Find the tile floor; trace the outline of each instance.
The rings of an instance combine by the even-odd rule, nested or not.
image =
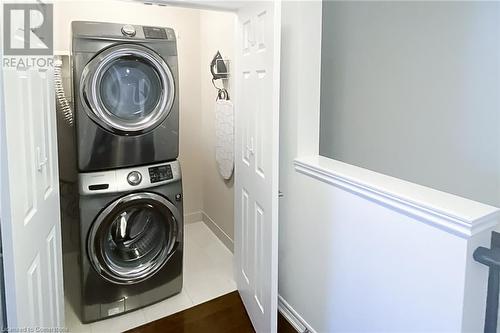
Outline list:
[[[184,284],[183,291],[177,295],[161,302],[117,317],[85,325],[80,322],[69,302],[66,302],[66,326],[70,332],[86,332],[97,333],[104,332],[108,333],[124,331],[178,312],[209,300],[236,290],[236,285],[233,279],[233,266],[232,261],[233,255],[202,221],[185,225],[184,278]],[[66,264],[71,265],[71,261],[75,260],[74,256],[68,255],[64,258]],[[71,281],[71,270],[65,270],[65,281]],[[71,290],[76,288],[67,288],[66,293],[73,293],[79,291]]]

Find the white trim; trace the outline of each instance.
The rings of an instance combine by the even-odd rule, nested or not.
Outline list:
[[[184,215],[184,224],[189,224],[197,222],[203,221],[203,214],[205,214],[201,211],[197,211],[189,213],[188,213]]]
[[[296,171],[361,196],[382,204],[445,231],[464,238],[468,238],[483,231],[494,228],[498,224],[500,217],[500,209],[454,195],[391,177],[321,156],[301,158],[295,159],[294,166]]]
[[[228,235],[226,233],[217,223],[204,212],[202,210],[202,220],[207,226],[219,239],[230,251],[234,253],[234,243],[232,238]]]
[[[283,316],[297,332],[304,333],[317,333],[286,301],[281,295],[278,295],[278,310]]]
[[[231,252],[234,252],[234,242],[232,238],[205,212],[201,210],[199,211],[192,212],[184,215],[184,224],[189,224],[199,222],[203,222]]]

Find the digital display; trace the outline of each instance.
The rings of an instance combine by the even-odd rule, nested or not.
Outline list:
[[[163,166],[152,167],[148,169],[150,178],[150,182],[153,183],[159,182],[172,179],[173,175],[172,170],[170,165],[161,165]]]
[[[145,38],[150,39],[167,39],[167,34],[165,30],[165,29],[157,27],[143,27]]]

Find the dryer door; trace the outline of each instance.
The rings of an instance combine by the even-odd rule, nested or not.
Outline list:
[[[175,88],[173,75],[165,61],[156,53],[148,48],[133,44],[121,44],[106,49],[91,60],[86,66],[82,74],[80,96],[89,116],[98,124],[109,131],[126,134],[140,134],[151,130],[158,126],[168,115],[175,99]]]
[[[115,201],[101,212],[93,223],[88,238],[87,247],[90,260],[95,270],[105,279],[113,283],[122,284],[132,284],[144,281],[152,276],[162,268],[176,250],[182,239],[182,231],[179,213],[175,206],[168,200],[162,196],[152,193],[133,193],[125,196]]]

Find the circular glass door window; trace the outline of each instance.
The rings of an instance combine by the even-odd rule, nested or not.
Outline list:
[[[121,44],[109,48],[103,51],[89,62],[82,73],[80,95],[87,113],[97,124],[110,131],[128,134],[139,134],[152,130],[162,122],[169,114],[175,98],[175,90],[174,79],[169,67],[161,57],[153,51],[140,45]]]
[[[141,59],[133,57],[125,57],[117,60],[110,64],[103,74],[99,86],[99,95],[105,109],[118,118],[126,122],[139,122],[150,115],[155,109],[162,97],[162,84],[161,79],[156,70],[148,63]]]
[[[88,241],[88,249],[90,261],[96,270],[102,277],[111,282],[121,284],[129,284],[141,282],[151,277],[165,264],[176,249],[180,238],[180,229],[178,223],[177,209],[168,200],[161,196],[151,193],[141,193],[128,195],[116,201],[105,209],[97,218],[90,231]]]

